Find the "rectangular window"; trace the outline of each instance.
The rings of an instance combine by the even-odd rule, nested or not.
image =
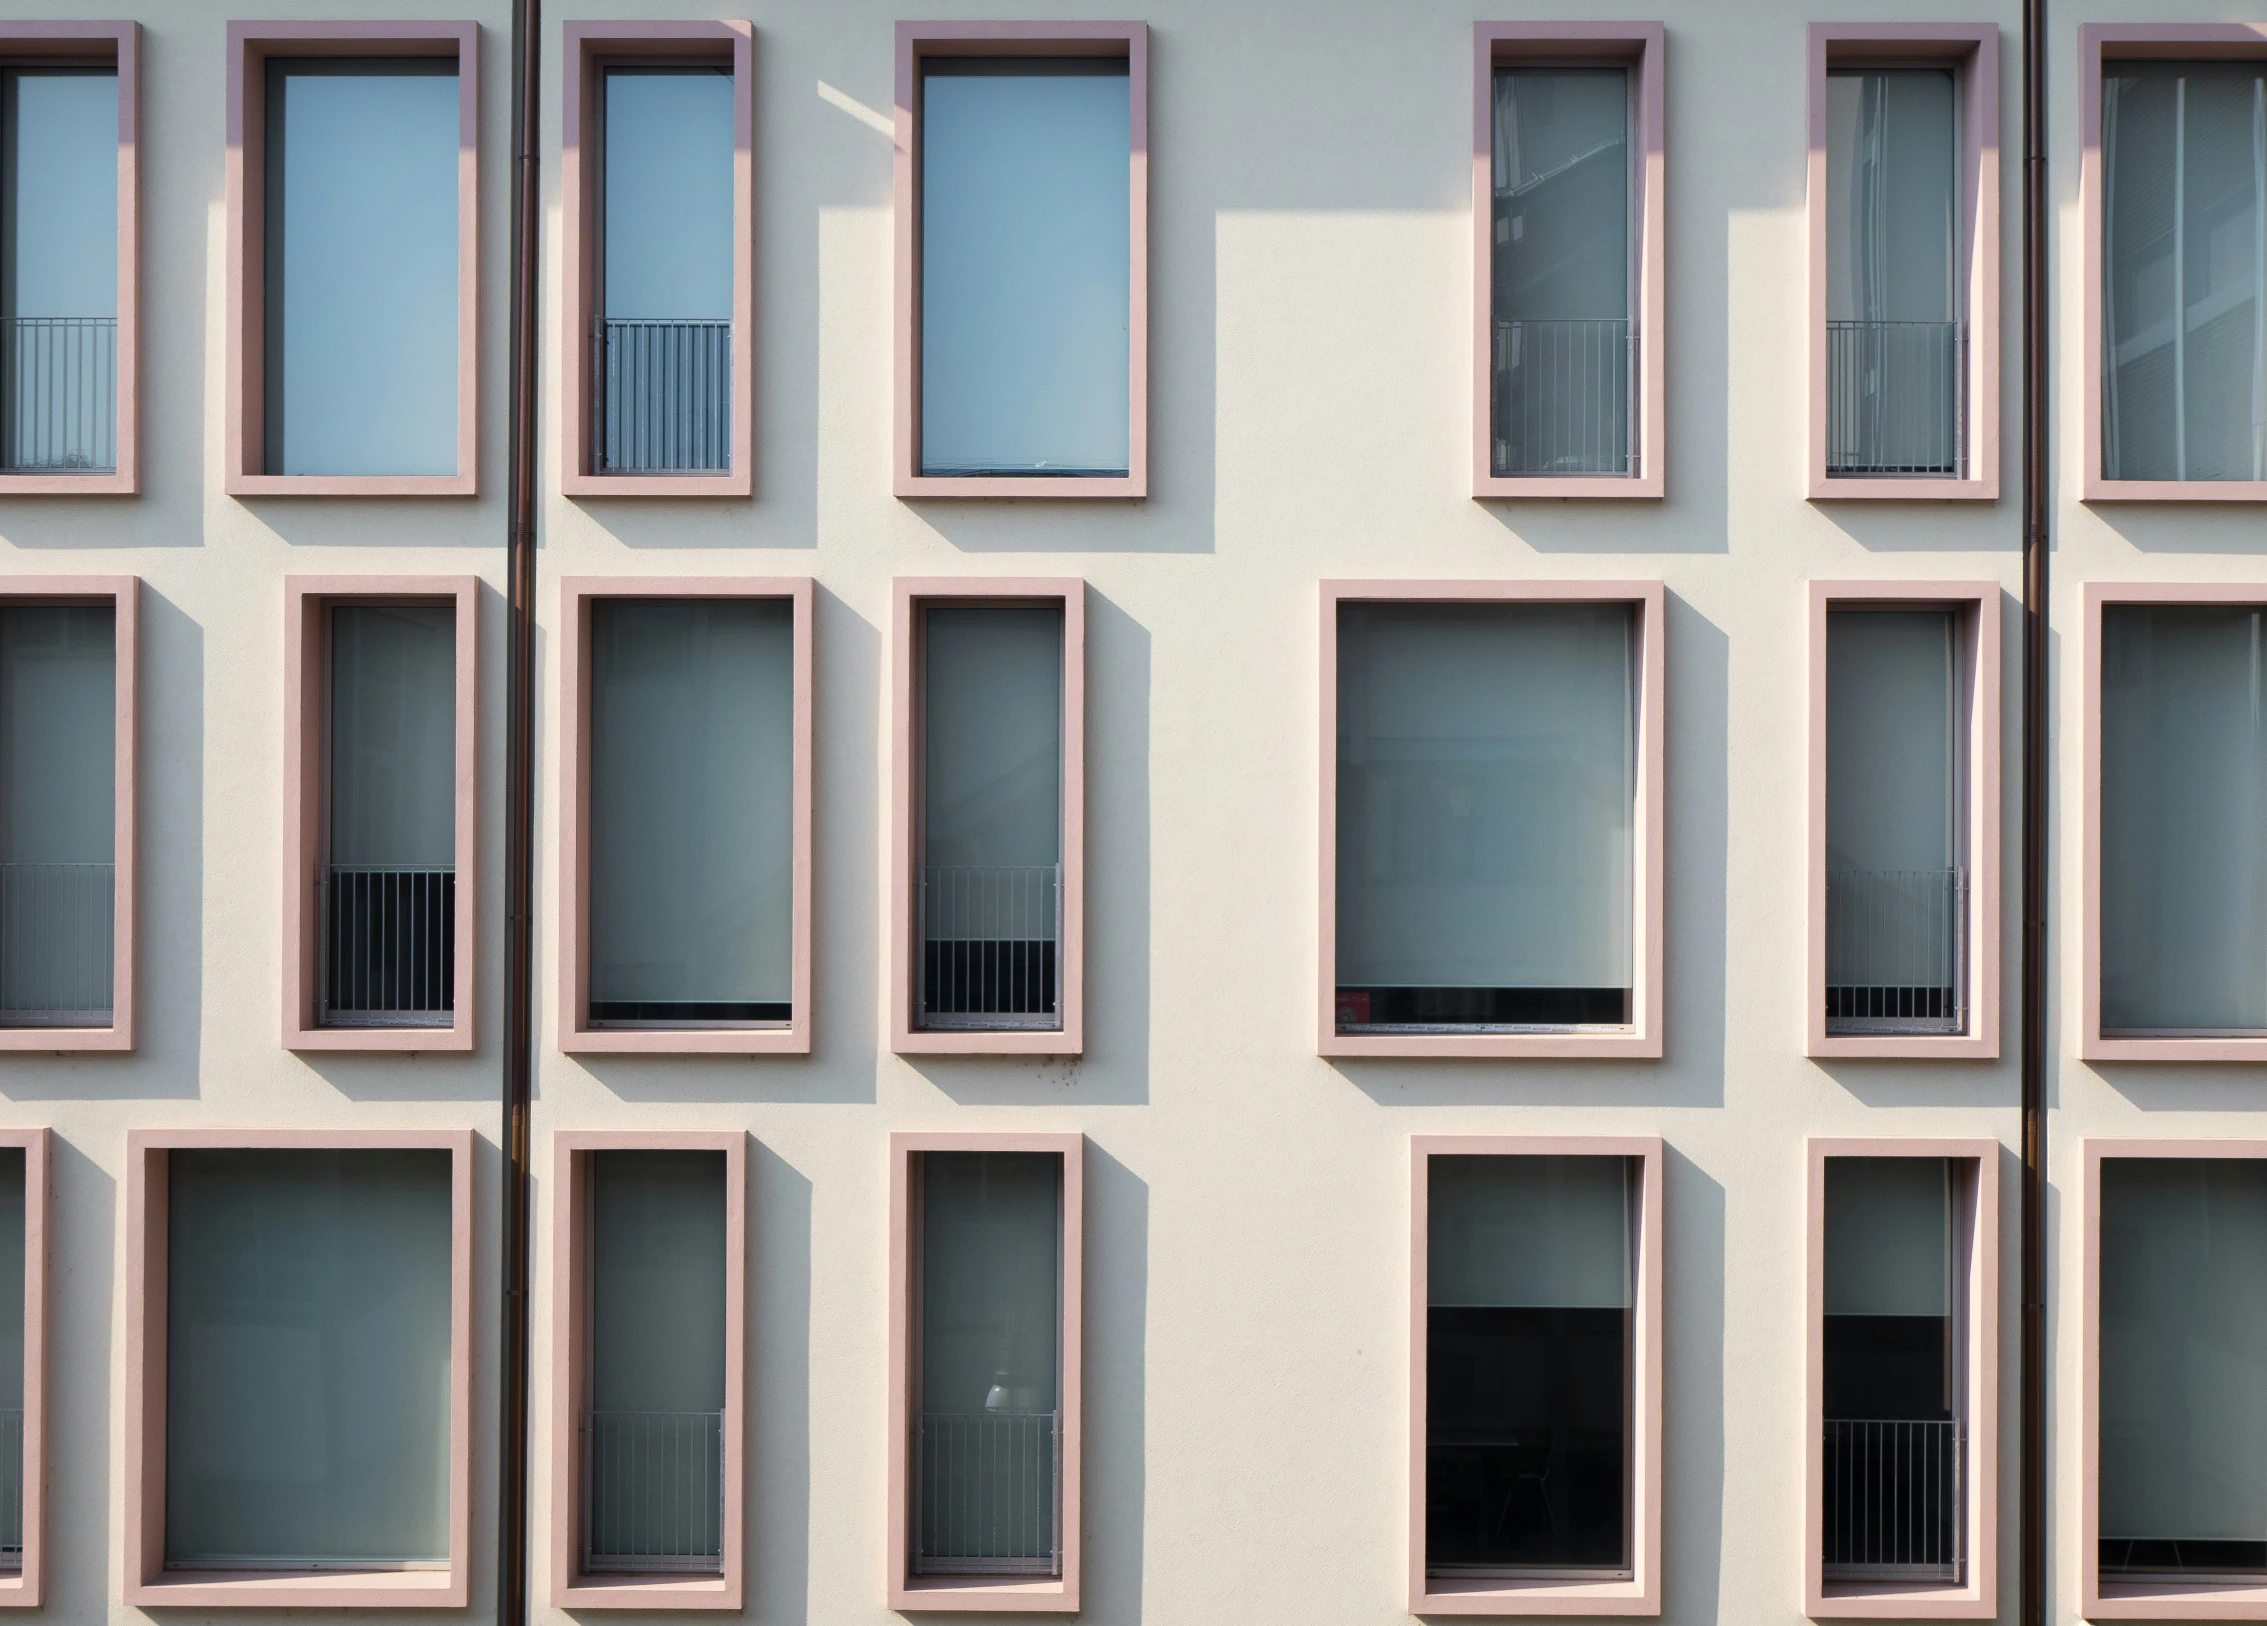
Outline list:
[[[50,1132],[44,1129],[0,1131],[0,1608],[38,1607],[43,1597],[45,1317]]]
[[[20,1145],[0,1146],[0,1573],[24,1571],[25,1561],[27,1310],[26,1285],[28,1208],[27,1183],[28,1148]]]
[[[899,27],[900,106],[914,122],[899,156],[901,372],[899,495],[1140,496],[1146,485],[1146,32],[1141,25],[906,25]]]

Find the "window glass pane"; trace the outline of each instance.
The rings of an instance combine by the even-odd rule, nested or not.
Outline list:
[[[2261,362],[2263,285],[2267,262],[2260,235],[2267,220],[2267,71],[2257,62],[2117,62],[2105,65],[2101,119],[2104,197],[2104,470],[2109,479],[2267,479],[2267,369]]]
[[[110,606],[15,605],[0,609],[0,872],[0,1023],[11,1025],[108,1025],[113,998],[116,659],[114,609]]]
[[[1056,1499],[1060,1462],[1060,1156],[1051,1153],[929,1152],[921,1156],[921,1347],[915,1483],[917,1542],[914,1566],[918,1573],[987,1572],[1057,1573]]]
[[[793,741],[793,607],[783,600],[610,600],[591,609],[589,994],[592,1020],[640,1025],[784,1024],[792,1015]]]
[[[271,474],[450,475],[457,471],[459,268],[459,86],[454,59],[270,59],[266,85],[265,471]]]
[[[1628,1024],[1631,1019],[1636,716],[1635,611],[1627,605],[1346,604],[1340,611],[1338,730],[1337,978],[1339,1027],[1555,1027]]]
[[[1959,1031],[1962,1026],[1962,954],[1967,880],[1960,847],[1961,739],[1958,717],[1956,618],[1949,610],[1832,610],[1828,617],[1827,744],[1827,1020],[1835,1031]]]
[[[1630,453],[1630,237],[1629,72],[1619,68],[1521,68],[1498,68],[1494,75],[1493,212],[1493,316],[1494,472],[1498,474],[1628,473]]]
[[[175,1150],[168,1154],[166,1349],[166,1560],[169,1566],[243,1568],[442,1562],[448,1558],[452,1215],[449,1153],[435,1150]]]
[[[922,63],[921,188],[921,470],[924,474],[1125,475],[1130,463],[1130,80],[1126,58],[1038,58],[930,58]]]
[[[929,1025],[1058,1027],[1063,767],[1063,611],[1058,606],[973,608],[931,607],[923,615],[922,843],[923,999]]]
[[[25,1364],[26,1153],[20,1148],[0,1149],[0,1568],[21,1570],[23,1554],[23,1524]]]
[[[2108,606],[2103,623],[2101,806],[2101,1019],[2105,1031],[2250,1032],[2267,1029],[2267,723],[2262,722],[2261,611],[2246,607]]]
[[[726,1158],[720,1151],[598,1151],[591,1154],[591,1410],[583,1436],[588,1465],[585,1558],[587,1569],[715,1571],[720,1564],[726,1376]]]
[[[103,470],[115,468],[118,160],[118,90],[115,70],[93,68],[0,69],[0,321],[5,327],[0,386],[0,468]]]
[[[1626,1570],[1635,1170],[1627,1158],[1577,1156],[1437,1156],[1429,1160],[1426,1550],[1428,1573],[1477,1575]]]
[[[2246,1160],[2112,1158],[2101,1165],[2099,1464],[2100,1562],[2105,1574],[2250,1575],[2267,1570],[2267,1164]]]

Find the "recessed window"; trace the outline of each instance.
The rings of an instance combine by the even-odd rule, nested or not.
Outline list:
[[[21,1573],[25,1566],[25,1442],[27,1358],[26,1329],[27,1150],[21,1146],[0,1147],[0,1572]]]
[[[2263,313],[2267,313],[2267,255],[2260,242],[2267,184],[2267,69],[2258,61],[2118,60],[2101,64],[2102,268],[2101,471],[2106,480],[2259,481],[2267,478],[2267,377],[2257,361]]]
[[[1831,608],[1827,614],[1827,711],[1826,1030],[1827,1034],[1963,1033],[1968,1027],[1966,742],[1962,617],[1951,608]]]
[[[119,77],[115,67],[0,67],[0,473],[111,472],[118,467],[119,393]]]
[[[1338,608],[1336,1026],[1338,1033],[1628,1031],[1633,1025],[1639,610],[1634,604],[1345,602]]]

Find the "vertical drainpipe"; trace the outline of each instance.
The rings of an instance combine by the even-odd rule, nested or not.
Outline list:
[[[536,495],[539,121],[540,0],[514,0],[512,31],[512,145],[509,332],[508,615],[505,985],[503,999],[501,1358],[497,1540],[497,1626],[524,1626],[529,1614],[530,1129],[532,1054],[532,933],[534,693],[533,642]]]

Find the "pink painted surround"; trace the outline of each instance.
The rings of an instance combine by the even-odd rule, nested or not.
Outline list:
[[[561,1131],[553,1136],[553,1293],[551,1311],[551,1605],[557,1609],[740,1610],[744,1599],[746,1231],[747,1136],[739,1131]],[[590,1160],[593,1152],[675,1150],[721,1152],[726,1165],[725,1398],[721,1478],[723,1489],[721,1571],[719,1575],[586,1573],[581,1570],[582,1473],[580,1420],[587,1396],[590,1323]]]
[[[1807,32],[1806,79],[1808,107],[1807,220],[1809,307],[1807,450],[1808,494],[1812,500],[1996,500],[1999,494],[2000,426],[1999,288],[2000,245],[1999,32],[1996,24],[1921,23],[1811,24]],[[1962,118],[1958,253],[1961,314],[1970,326],[1965,381],[1968,399],[1965,452],[1970,472],[1965,478],[1830,478],[1827,473],[1827,152],[1826,81],[1829,68],[1868,62],[1950,66],[1956,71]]]
[[[127,1052],[135,1047],[137,894],[138,624],[140,578],[133,576],[10,577],[0,584],[0,607],[31,604],[110,604],[115,612],[114,814],[113,1019],[109,1027],[0,1027],[0,1052]]]
[[[1035,1613],[1077,1614],[1081,1606],[1082,1520],[1083,1171],[1085,1137],[1077,1132],[900,1132],[890,1136],[889,1368],[887,1473],[886,1606],[900,1612]],[[918,1221],[920,1156],[930,1152],[1047,1152],[1062,1158],[1059,1399],[1061,1411],[1059,1514],[1063,1566],[1059,1578],[1000,1576],[914,1576],[911,1568],[909,1431],[918,1403],[920,1300]]]
[[[21,1527],[21,1565],[15,1573],[0,1575],[0,1608],[38,1608],[44,1601],[47,1460],[45,1430],[47,1270],[51,1249],[51,1131],[41,1128],[0,1130],[0,1147],[20,1149],[24,1157],[23,1366],[20,1523]]]
[[[1665,494],[1665,27],[1659,22],[1480,22],[1474,24],[1473,239],[1474,349],[1473,496],[1477,498],[1570,498],[1659,499]],[[1493,473],[1491,452],[1493,71],[1497,66],[1555,62],[1575,64],[1627,64],[1633,68],[1632,308],[1637,328],[1638,376],[1633,405],[1637,468],[1632,476],[1499,476]]]
[[[176,1129],[130,1131],[127,1138],[124,1602],[131,1607],[224,1609],[463,1608],[469,1603],[472,1366],[471,1315],[474,1132],[469,1129],[395,1130]],[[448,1564],[444,1570],[171,1571],[165,1567],[167,1402],[168,1154],[176,1149],[431,1149],[452,1154],[452,1224]]]
[[[561,675],[559,977],[556,1041],[564,1053],[804,1055],[812,1049],[812,752],[815,588],[811,577],[566,577],[560,582]],[[793,820],[791,1022],[778,1028],[599,1028],[588,1023],[590,718],[589,667],[590,607],[596,599],[781,599],[791,603],[793,619]]]
[[[1572,1058],[1651,1060],[1662,1056],[1665,791],[1665,589],[1659,581],[1326,580],[1320,583],[1318,964],[1317,969],[1317,1052],[1325,1057]],[[1639,610],[1639,737],[1637,751],[1633,1024],[1627,1032],[1352,1034],[1339,1032],[1336,1011],[1337,921],[1337,722],[1339,610],[1341,604],[1380,601],[1448,603],[1626,603]]]
[[[1421,1616],[1658,1616],[1661,1612],[1662,1456],[1663,1141],[1649,1136],[1413,1135],[1410,1140],[1410,1274],[1408,1468],[1408,1612]],[[1630,1534],[1631,1575],[1628,1579],[1598,1580],[1439,1577],[1428,1574],[1426,1543],[1429,1199],[1430,1159],[1451,1156],[1610,1156],[1638,1160],[1641,1180],[1632,1339]]]
[[[403,577],[287,577],[285,584],[286,618],[282,1046],[294,1051],[470,1051],[474,1045],[479,886],[477,801],[479,689],[478,646],[480,579],[471,576]],[[316,1020],[318,918],[313,873],[325,854],[328,610],[336,605],[375,602],[451,604],[455,614],[455,904],[453,1022],[446,1028],[320,1026]]]
[[[1076,1055],[1083,1051],[1083,950],[1085,754],[1085,581],[1080,578],[899,578],[894,582],[893,634],[891,854],[889,995],[892,1051],[901,1054]],[[1063,752],[1060,992],[1061,1027],[1056,1030],[933,1031],[915,1026],[916,962],[920,952],[916,891],[921,842],[919,744],[922,721],[919,615],[927,606],[935,604],[1060,604],[1063,614]]]
[[[1813,581],[1809,585],[1806,919],[1805,1054],[1815,1058],[1997,1059],[2000,1039],[2001,651],[2001,589],[1996,583],[1945,581]],[[1969,1032],[1962,1034],[1828,1034],[1825,1019],[1826,951],[1827,626],[1830,608],[1954,608],[1964,618],[1963,709],[1967,787],[1964,832],[1972,880],[1967,911]]]
[[[1144,498],[1148,482],[1148,30],[1140,22],[901,21],[896,28],[894,200],[895,262],[893,492],[899,498]],[[920,62],[924,57],[945,56],[1125,56],[1130,70],[1129,463],[1125,477],[1036,477],[930,476],[919,473],[921,380]]]
[[[2267,502],[2267,481],[2172,480],[2114,480],[2104,475],[2102,386],[2106,311],[2103,256],[2105,174],[2101,135],[2103,62],[2126,59],[2253,60],[2267,58],[2267,23],[2223,23],[2090,23],[2079,26],[2077,90],[2080,137],[2080,234],[2083,246],[2082,356],[2079,370],[2083,401],[2081,460],[2082,496],[2088,501]]]
[[[746,20],[632,22],[568,21],[563,30],[564,66],[567,78],[562,97],[562,196],[566,245],[562,333],[561,482],[566,495],[581,497],[747,497],[753,491],[753,115],[752,70],[754,29]],[[605,67],[627,62],[655,65],[728,64],[734,83],[733,230],[730,471],[720,475],[651,476],[594,474],[591,417],[594,386],[591,332],[600,304],[601,169],[598,140],[602,125],[598,100]]]
[[[139,22],[0,21],[0,66],[30,66],[53,63],[114,65],[118,76],[116,415],[115,439],[116,467],[112,473],[0,472],[0,495],[128,495],[139,490],[139,157]]]
[[[1807,1163],[1804,1459],[1805,1463],[1804,1566],[1805,1613],[1817,1619],[1991,1619],[1997,1616],[1999,1201],[2000,1144],[1993,1139],[1811,1138],[1807,1144]],[[1826,1581],[1823,1576],[1823,1421],[1824,1417],[1825,1167],[1828,1158],[1941,1158],[1966,1168],[1956,1197],[1955,1236],[1959,1274],[1954,1289],[1965,1326],[1963,1368],[1967,1395],[1965,1577],[1958,1587],[1919,1582]]]
[[[226,417],[223,432],[224,490],[234,496],[372,497],[379,496],[470,496],[476,491],[478,300],[478,25],[472,22],[403,22],[232,21],[228,24],[226,189],[227,295]],[[458,65],[460,122],[458,174],[459,240],[457,467],[450,475],[278,475],[265,472],[263,446],[265,174],[265,62],[271,57],[424,56],[454,58]]]

